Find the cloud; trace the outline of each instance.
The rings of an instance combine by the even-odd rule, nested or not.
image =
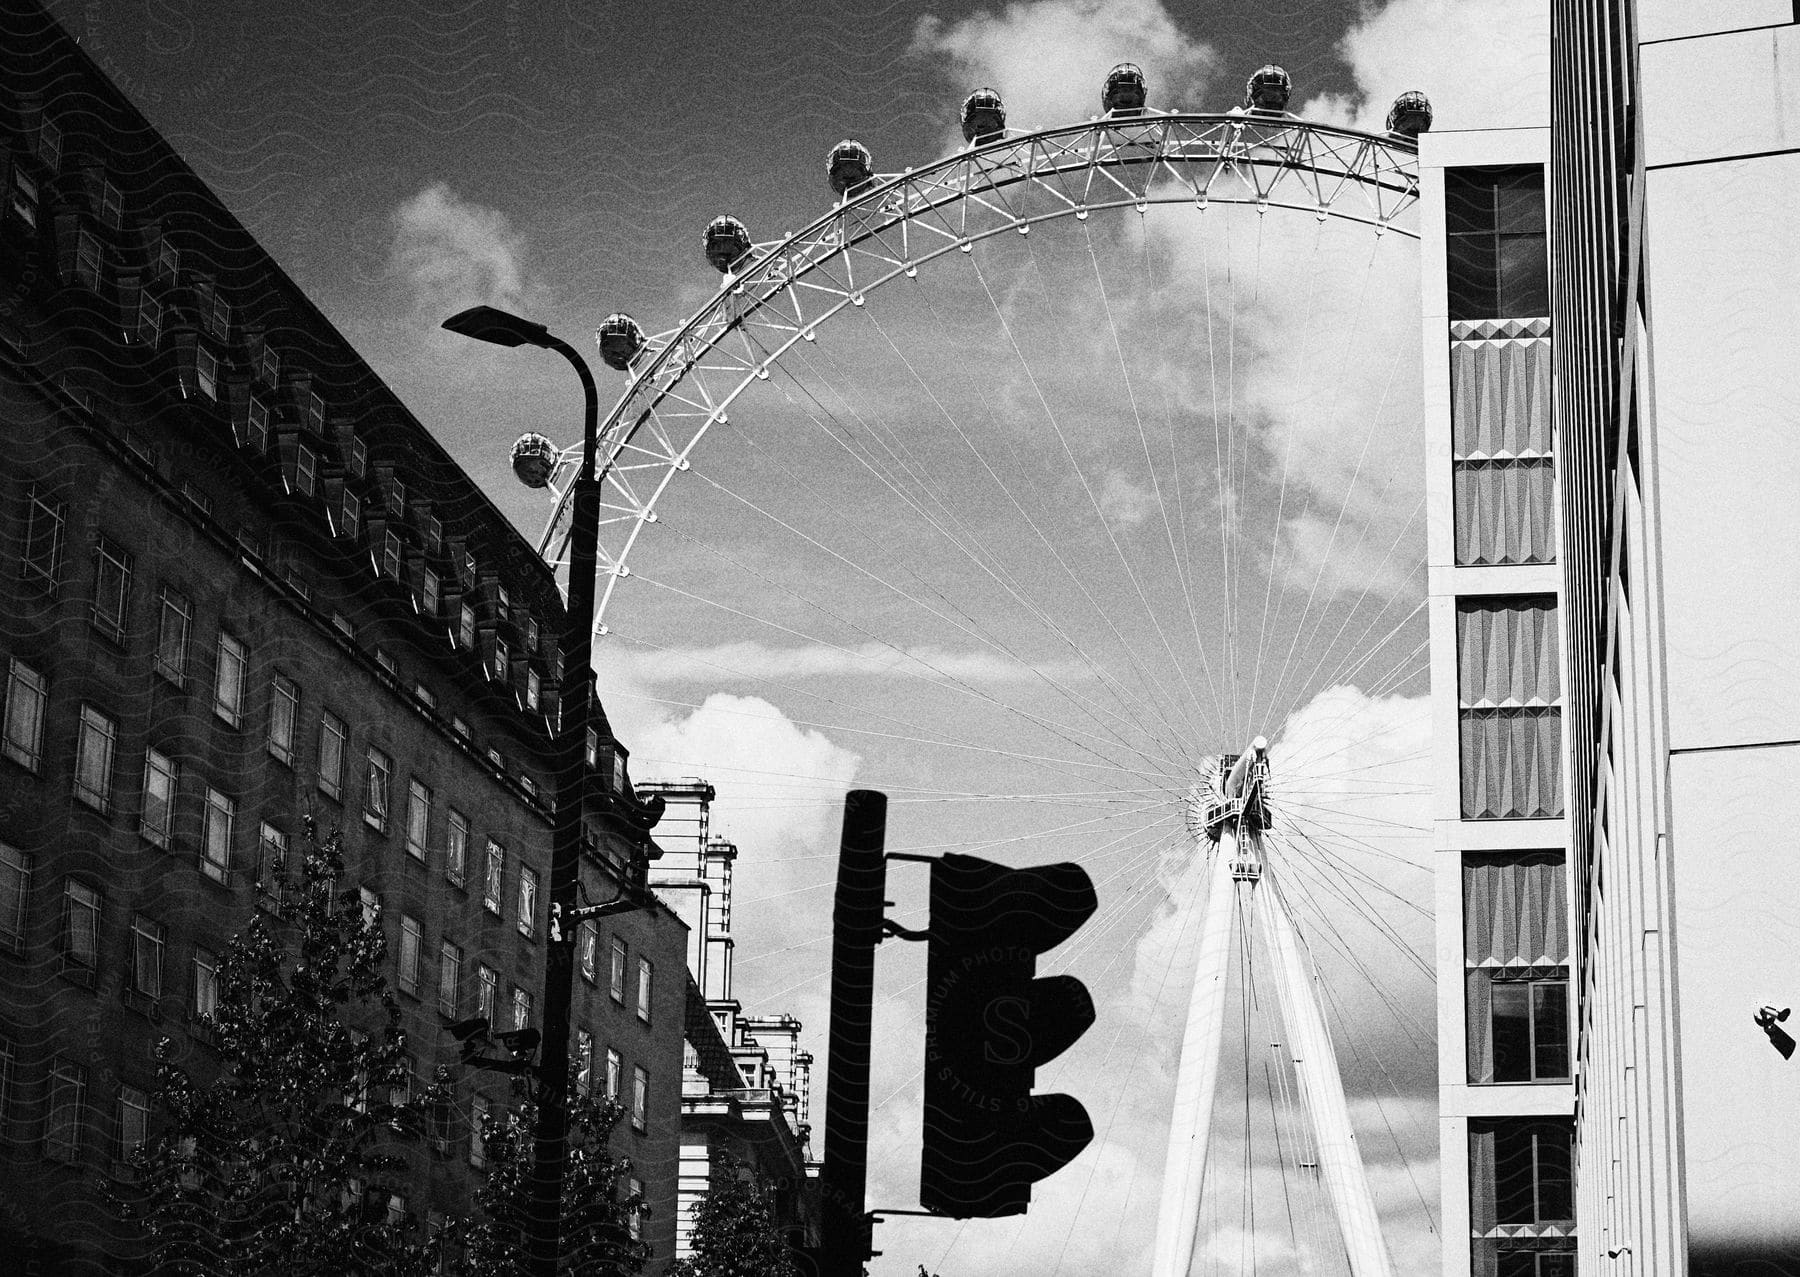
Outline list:
[[[1395,0],[1354,23],[1338,46],[1358,86],[1355,95],[1326,95],[1307,102],[1298,112],[1305,116],[1377,131],[1385,127],[1386,111],[1401,91],[1423,90],[1433,103],[1434,127],[1440,130],[1545,126],[1549,125],[1550,23],[1548,6],[1540,0]]]
[[[530,313],[541,308],[545,287],[527,274],[525,237],[514,229],[506,213],[463,199],[445,182],[433,182],[394,209],[390,269],[406,291],[406,303],[413,312],[438,319],[472,305],[484,303],[515,312]]]
[[[1038,682],[1047,677],[1060,681],[1081,680],[1092,672],[1077,661],[1026,663],[989,650],[956,651],[932,644],[902,647],[871,641],[854,646],[835,646],[822,643],[781,646],[750,641],[737,641],[702,647],[663,648],[633,664],[635,674],[645,684],[659,684],[753,680],[785,681],[835,677],[919,678],[929,682],[988,683]]]
[[[1160,0],[1037,0],[1013,3],[951,22],[932,14],[921,18],[915,31],[911,55],[938,61],[948,76],[967,86],[964,93],[984,84],[998,89],[1006,103],[1010,128],[1048,127],[1084,119],[1098,113],[1106,73],[1119,62],[1132,61],[1144,70],[1151,105],[1166,108],[1200,104],[1219,61],[1213,47],[1182,32]]]

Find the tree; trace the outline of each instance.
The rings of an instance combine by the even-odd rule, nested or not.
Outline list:
[[[624,1115],[623,1106],[578,1088],[572,1072],[568,1094],[571,1098],[562,1203],[560,1272],[575,1277],[632,1277],[641,1272],[651,1253],[650,1245],[632,1237],[632,1218],[649,1213],[641,1193],[620,1193],[629,1180],[631,1160],[611,1156],[610,1136]],[[527,1224],[529,1220],[536,1112],[521,1083],[515,1083],[522,1101],[502,1117],[490,1116],[483,1130],[483,1149],[490,1169],[476,1196],[483,1217],[465,1227],[468,1273],[480,1277],[523,1277],[527,1270]]]
[[[711,1186],[695,1206],[690,1244],[693,1257],[676,1262],[669,1270],[669,1277],[800,1277],[792,1253],[777,1227],[768,1190],[757,1178],[753,1169],[730,1154],[721,1152],[712,1167]]]
[[[387,951],[378,916],[366,915],[357,892],[337,889],[344,868],[338,832],[321,841],[311,816],[303,822],[302,880],[282,898],[280,923],[258,914],[234,940],[217,973],[217,1009],[206,1019],[223,1061],[216,1080],[201,1085],[176,1063],[168,1038],[158,1043],[155,1107],[161,1127],[130,1159],[134,1185],[121,1199],[127,1214],[142,1221],[159,1274],[423,1274],[432,1270],[433,1250],[391,1205],[400,1191],[402,1160],[392,1151],[394,1134],[416,1128],[437,1091],[410,1097],[408,1058],[399,1009],[381,972]],[[283,883],[258,882],[259,895],[274,896]]]

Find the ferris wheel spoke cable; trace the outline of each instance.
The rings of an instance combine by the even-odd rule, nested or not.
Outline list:
[[[1181,595],[1196,634],[1199,634],[1199,618],[1193,609],[1193,596],[1185,576],[1181,574],[1181,560],[1175,551],[1175,531],[1168,521],[1168,506],[1163,498],[1163,481],[1157,477],[1156,461],[1150,455],[1150,438],[1143,422],[1143,413],[1138,408],[1138,393],[1133,389],[1118,322],[1112,315],[1112,303],[1107,294],[1107,285],[1100,269],[1100,260],[1094,251],[1093,233],[1084,221],[1081,233],[1087,243],[1087,260],[1094,271],[1094,286],[1100,295],[1100,303],[1107,316],[1107,330],[1112,336],[1112,351],[1120,363],[1120,377],[1125,383],[1125,397],[1130,404],[1130,413],[1138,428],[1138,442],[1143,450],[1143,462],[1150,478],[1150,489],[1156,497],[1156,508],[1168,545],[1168,552],[1181,581]],[[1195,710],[1201,710],[1201,701],[1188,674],[1187,662],[1176,655],[1153,611],[1149,619],[1156,623],[1156,634],[1183,684]],[[1206,657],[1206,648],[1200,647],[1201,669],[1206,671],[1206,681],[1211,685],[1211,664]],[[1218,725],[1225,726],[1223,707],[1220,703]],[[1213,688],[1213,699],[1219,699],[1217,688]],[[1145,611],[1150,611],[1150,605],[1145,601]],[[1033,251],[1033,266],[1038,261]]]
[[[1041,624],[1074,652],[1078,659],[1097,675],[1104,685],[1110,685],[1127,703],[1123,708],[1149,711],[1151,707],[1145,699],[1137,696],[1108,675],[1046,610],[1027,596],[1019,587],[1002,565],[995,567],[961,546],[970,559],[995,579],[1016,602],[1039,620]],[[1080,584],[1066,561],[1044,535],[1036,523],[1018,502],[1016,497],[1004,485],[983,456],[977,455],[982,461],[984,469],[1007,496],[1013,505],[1032,527],[1034,532],[1071,578]],[[802,408],[818,428],[837,443],[885,483],[890,482],[877,472],[871,464],[848,446],[809,412]],[[1083,706],[1091,716],[1103,713],[1113,714],[1088,698],[1080,696],[1069,689],[1062,688],[1063,694]],[[1134,715],[1133,727],[1157,742],[1161,748],[1168,749],[1170,744],[1165,740],[1141,718]],[[832,415],[805,384],[794,378],[791,369],[783,369],[784,373],[795,382],[796,386],[828,415]],[[788,474],[809,491],[813,491],[810,485],[796,473],[790,470]],[[836,503],[828,501],[815,491],[814,495],[823,503],[824,508],[833,508]],[[892,489],[904,502],[908,499],[896,488]],[[1098,605],[1089,594],[1088,599],[1099,613]],[[966,433],[958,426],[958,432],[966,439]],[[971,451],[975,449],[970,442]]]
[[[1105,517],[1091,486],[1030,364],[1019,345],[1012,327],[979,265],[971,254],[970,264],[991,304],[1015,356],[1031,385],[1035,396],[1097,519],[1106,533],[1110,545],[1146,614],[1157,624],[1141,583]],[[1117,640],[1129,663],[1147,687],[1154,687],[1157,680],[1143,667],[1136,648],[1127,641],[1112,617],[1096,603],[1096,609],[1101,611],[1107,626]],[[1150,707],[1178,739],[1183,737],[1182,731],[1162,713],[1159,701],[1151,699]],[[1189,739],[1193,731],[1189,724]]]

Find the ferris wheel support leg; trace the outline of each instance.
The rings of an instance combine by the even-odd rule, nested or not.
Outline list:
[[[1266,942],[1275,960],[1278,992],[1303,1105],[1311,1116],[1317,1144],[1321,1176],[1342,1233],[1353,1277],[1392,1277],[1392,1268],[1363,1164],[1350,1121],[1335,1054],[1313,993],[1313,986],[1291,919],[1274,883],[1265,879],[1258,894],[1258,911]]]
[[[1193,1254],[1220,1058],[1236,885],[1231,868],[1236,855],[1231,838],[1226,838],[1213,850],[1194,981],[1180,1059],[1158,1219],[1152,1277],[1187,1277]]]

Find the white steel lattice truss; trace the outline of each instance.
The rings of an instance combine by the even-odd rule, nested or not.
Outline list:
[[[868,292],[952,250],[970,251],[976,241],[1059,217],[1154,204],[1229,204],[1286,209],[1355,222],[1416,239],[1417,171],[1415,141],[1405,136],[1368,134],[1280,116],[1145,113],[1013,136],[958,153],[917,171],[879,176],[798,234],[753,247],[715,297],[681,327],[651,337],[633,365],[633,382],[601,424],[598,633],[606,633],[605,614],[640,531],[656,521],[655,504],[676,474],[687,471],[696,445],[742,391],[798,341],[812,341],[819,325],[847,307],[861,307]],[[538,548],[557,568],[566,568],[572,466],[562,466],[554,511]]]
[[[1409,137],[1370,134],[1281,117],[1146,113],[1009,137],[959,153],[920,170],[878,177],[799,234],[753,247],[713,299],[681,327],[653,336],[633,364],[633,382],[602,423],[598,633],[631,549],[674,475],[687,471],[697,444],[747,386],[842,309],[863,306],[868,292],[945,254],[1004,232],[1094,210],[1194,202],[1280,208],[1356,222],[1416,240],[1417,146]],[[1237,797],[1228,798],[1232,775],[1219,775],[1220,796],[1239,813],[1218,824],[1195,983],[1178,1078],[1153,1271],[1155,1277],[1186,1277],[1192,1260],[1223,1027],[1226,968],[1237,895],[1250,891],[1272,957],[1302,1102],[1315,1128],[1321,1171],[1356,1277],[1391,1277],[1391,1267],[1349,1121],[1340,1076],[1293,923],[1264,862],[1261,831],[1242,820],[1247,787],[1261,803],[1267,772],[1259,742],[1239,760]],[[538,547],[557,567],[566,567],[570,491],[565,464],[557,504]],[[1203,821],[1196,824],[1196,852],[1207,852]]]

